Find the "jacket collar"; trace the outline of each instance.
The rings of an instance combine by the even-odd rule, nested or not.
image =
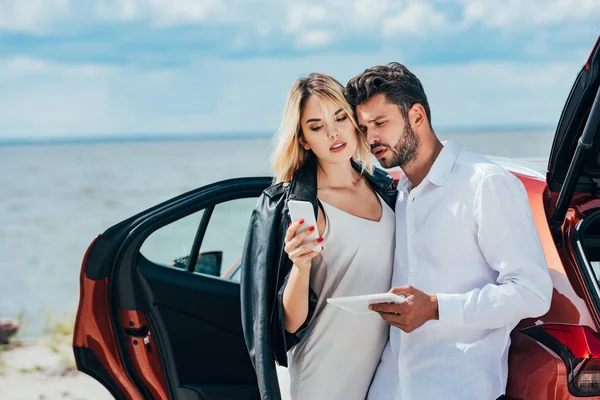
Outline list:
[[[316,157],[311,155],[306,160],[300,168],[295,174],[290,184],[290,188],[288,194],[288,199],[292,199],[311,202],[315,207],[315,212],[317,209],[317,161]],[[379,192],[387,190],[395,190],[393,186],[393,178],[382,170],[375,170],[373,174],[363,174],[372,187]],[[351,164],[356,171],[360,172],[363,167],[352,159]]]
[[[294,175],[289,187],[288,198],[303,201],[308,201],[316,205],[317,191],[317,162],[315,156],[309,156]]]

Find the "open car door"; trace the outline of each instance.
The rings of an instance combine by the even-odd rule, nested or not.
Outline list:
[[[80,279],[81,291],[73,341],[74,352],[78,369],[100,381],[116,399],[247,399],[259,398],[256,376],[248,355],[241,326],[239,272],[239,261],[250,216],[260,194],[271,182],[271,177],[233,179],[212,184],[179,196],[132,217],[110,228],[94,240],[84,258]]]
[[[552,203],[549,210],[552,214],[550,223],[558,247],[562,246],[561,227],[568,209],[572,204],[575,192],[579,194],[579,201],[596,196],[600,185],[600,141],[596,137],[599,127],[600,119],[600,36],[599,36],[586,62],[578,73],[562,112],[556,131],[549,159],[547,174],[547,182],[552,195]]]

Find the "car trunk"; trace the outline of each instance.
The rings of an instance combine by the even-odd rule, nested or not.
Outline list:
[[[578,74],[564,107],[557,128],[549,160],[547,175],[547,182],[550,193],[546,209],[554,239],[558,248],[572,252],[581,263],[580,268],[585,276],[594,271],[594,266],[600,259],[600,241],[598,237],[600,230],[600,201],[600,141],[596,137],[600,128],[600,36],[587,61]],[[593,280],[597,283],[588,287],[591,291],[598,292],[597,278]],[[600,311],[600,294],[595,308]],[[595,275],[600,276],[599,269]]]

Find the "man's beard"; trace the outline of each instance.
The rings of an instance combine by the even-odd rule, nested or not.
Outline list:
[[[420,144],[420,140],[412,129],[409,123],[406,123],[402,137],[397,142],[393,147],[394,148],[386,146],[393,155],[388,158],[380,160],[380,163],[383,168],[389,168],[398,167],[403,168],[410,164],[416,158]]]

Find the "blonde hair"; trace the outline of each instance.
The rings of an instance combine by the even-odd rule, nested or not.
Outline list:
[[[308,77],[297,79],[289,91],[281,123],[275,138],[275,149],[271,157],[272,165],[276,182],[290,182],[294,174],[302,165],[312,152],[303,148],[299,140],[302,136],[301,117],[306,102],[310,96],[316,96],[332,101],[346,112],[356,130],[358,142],[357,150],[351,159],[361,163],[362,167],[361,173],[367,172],[372,173],[373,169],[370,147],[365,138],[361,134],[355,119],[353,109],[345,98],[343,86],[331,76],[318,73],[312,73]]]

